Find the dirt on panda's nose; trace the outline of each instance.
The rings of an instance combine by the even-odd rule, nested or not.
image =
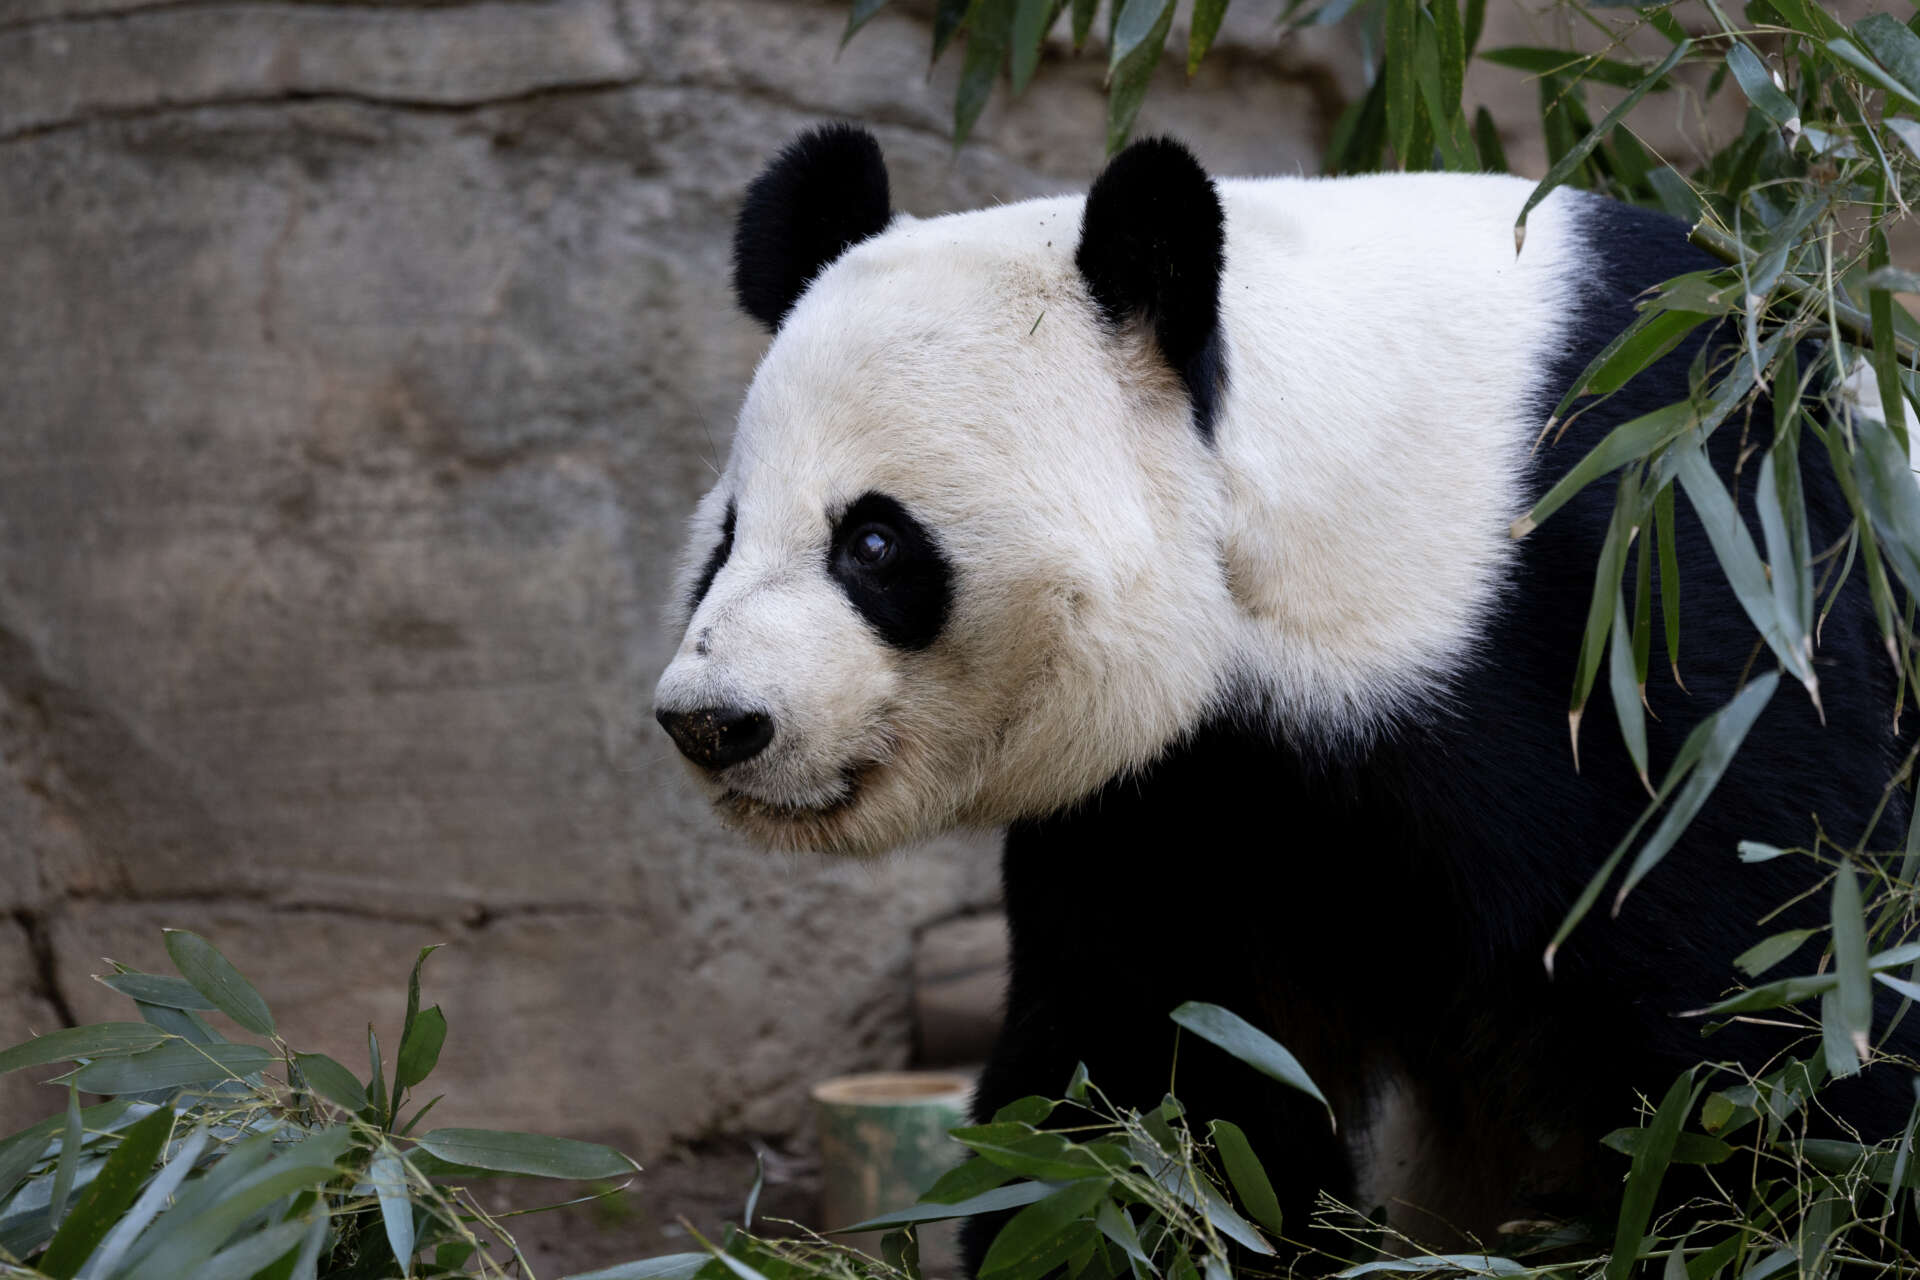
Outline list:
[[[705,768],[717,770],[750,759],[760,753],[775,736],[772,717],[762,712],[739,707],[721,706],[678,711],[663,708],[656,711],[656,718],[686,757]]]

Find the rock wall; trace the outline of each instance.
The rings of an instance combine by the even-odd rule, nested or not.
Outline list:
[[[997,103],[957,155],[947,136],[955,56],[927,74],[925,9],[891,7],[841,53],[844,4],[759,0],[510,0],[397,3],[194,0],[0,0],[0,976],[0,1040],[126,1010],[90,978],[105,957],[161,969],[161,925],[204,931],[261,985],[293,1041],[359,1064],[370,1019],[392,1044],[416,947],[445,941],[426,978],[453,1025],[439,1084],[444,1120],[607,1137],[643,1157],[704,1132],[795,1128],[810,1080],[907,1056],[913,931],[995,897],[989,843],[956,839],[866,866],[771,858],[730,840],[705,813],[647,714],[651,685],[671,648],[660,610],[682,521],[727,446],[731,417],[764,339],[732,306],[725,281],[730,218],[742,187],[783,138],[828,115],[870,122],[888,149],[899,206],[924,214],[1084,185],[1101,163],[1100,60],[1049,67],[1016,110]],[[1337,31],[1273,48],[1266,6],[1243,0],[1221,49],[1190,87],[1170,64],[1141,125],[1179,131],[1221,172],[1309,172],[1358,65]],[[51,1112],[56,1091],[15,1078],[0,1083],[0,1125]]]

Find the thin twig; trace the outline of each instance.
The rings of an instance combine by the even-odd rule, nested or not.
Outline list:
[[[1689,237],[1691,242],[1731,265],[1738,265],[1742,256],[1740,243],[1734,236],[1703,221],[1694,227]],[[1836,326],[1852,343],[1867,348],[1873,347],[1871,320],[1868,315],[1835,297],[1832,303]],[[1804,279],[1791,273],[1781,273],[1780,284],[1786,292],[1806,294],[1817,292],[1814,286]],[[1920,345],[1896,335],[1894,339],[1896,351],[1902,359],[1911,362],[1920,357]]]

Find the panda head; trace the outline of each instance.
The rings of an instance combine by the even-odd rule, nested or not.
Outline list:
[[[1188,152],[1168,141],[1138,143],[1115,159],[1087,196],[1040,200],[924,220],[890,212],[886,169],[871,134],[833,125],[797,138],[750,187],[735,233],[735,287],[742,306],[775,334],[745,399],[727,466],[696,512],[675,590],[684,639],[656,689],[656,713],[728,822],[773,848],[873,853],[962,825],[994,825],[1063,808],[1164,749],[1206,713],[1227,675],[1231,611],[1218,555],[1227,495],[1207,437],[1224,373],[1217,307],[1225,228],[1214,186]]]

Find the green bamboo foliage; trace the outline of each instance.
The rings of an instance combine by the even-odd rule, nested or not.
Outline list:
[[[0,1141],[0,1275],[30,1280],[366,1280],[378,1277],[531,1276],[511,1237],[467,1189],[477,1180],[508,1174],[570,1180],[626,1180],[639,1166],[606,1146],[522,1133],[452,1128],[418,1131],[429,1102],[402,1123],[403,1107],[437,1064],[447,1025],[437,1006],[420,1009],[420,969],[433,947],[421,951],[409,979],[407,1013],[389,1093],[376,1046],[369,1082],[326,1055],[296,1052],[282,1039],[266,1000],[209,941],[192,932],[167,931],[166,948],[181,976],[117,972],[102,981],[135,1001],[141,1019],[56,1030],[0,1052],[0,1073],[68,1063],[65,1113]],[[232,1040],[197,1014],[218,1013],[253,1040]],[[82,1108],[81,1091],[112,1099]]]

